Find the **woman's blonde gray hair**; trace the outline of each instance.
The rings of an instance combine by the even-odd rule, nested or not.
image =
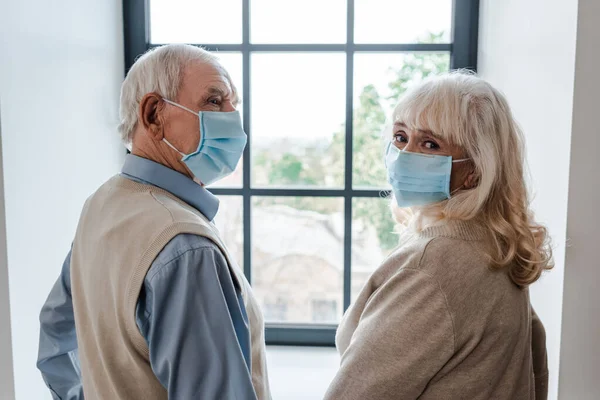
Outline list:
[[[139,105],[141,100],[146,94],[154,92],[168,99],[176,99],[182,80],[184,67],[191,61],[197,61],[218,64],[217,57],[202,48],[184,44],[170,44],[151,49],[138,58],[129,71],[121,87],[120,106],[120,122],[118,128],[119,133],[124,144],[130,148],[138,118]]]
[[[515,120],[505,97],[490,84],[470,73],[460,71],[434,77],[408,91],[399,102],[393,114],[394,121],[400,120],[411,129],[426,129],[434,132],[450,142],[463,148],[474,165],[477,183],[474,189],[458,191],[451,199],[438,205],[435,210],[443,219],[477,220],[487,228],[492,245],[490,256],[495,267],[507,269],[509,276],[517,286],[526,287],[537,280],[545,269],[553,268],[551,246],[546,228],[535,221],[532,213],[525,179],[524,140],[522,132]]]

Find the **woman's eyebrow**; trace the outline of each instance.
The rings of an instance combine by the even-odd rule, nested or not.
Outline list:
[[[425,135],[430,136],[436,139],[437,140],[443,141],[442,137],[438,135],[432,131],[427,129],[423,130],[420,129],[419,132],[423,133]]]
[[[425,135],[430,136],[438,140],[443,141],[442,137],[431,130],[427,129],[415,129],[419,132]],[[407,129],[407,125],[405,123],[401,122],[395,122],[394,125],[395,127]]]

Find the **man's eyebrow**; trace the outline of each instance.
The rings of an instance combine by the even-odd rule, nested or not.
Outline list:
[[[232,90],[233,92],[231,97],[231,101],[234,107],[237,107],[240,103],[240,99],[238,93],[238,91],[233,87],[232,86]]]
[[[208,88],[207,91],[209,95],[217,95],[223,97],[227,97],[227,92],[220,88],[215,86],[212,86]]]
[[[222,88],[215,86],[210,86],[207,90],[208,94],[211,96],[219,96],[225,98],[226,98],[230,97],[233,105],[236,106],[239,104],[239,98],[237,92],[237,90],[233,90],[231,93],[222,89]]]

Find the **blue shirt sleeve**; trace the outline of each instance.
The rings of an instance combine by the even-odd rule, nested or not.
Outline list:
[[[70,264],[71,252],[69,252],[64,262],[60,276],[51,291],[46,302],[43,307],[40,316],[40,339],[37,365],[54,399],[63,400],[84,400],[80,376],[80,370],[77,352],[77,342],[71,292],[70,281]]]
[[[163,249],[152,265],[145,279],[137,304],[136,322],[149,347],[151,366],[158,379],[168,391],[170,399],[207,398],[256,399],[251,380],[250,340],[247,315],[240,292],[235,286],[225,259],[216,245],[208,239],[193,235],[178,235]],[[83,394],[70,283],[70,251],[65,261],[59,278],[52,289],[40,315],[40,339],[37,365],[54,398],[60,400],[84,400]]]
[[[247,316],[241,296],[233,281],[224,256],[215,244],[206,238],[194,235],[183,234],[175,237],[163,250],[154,262],[146,277],[136,312],[138,325],[148,344],[152,369],[163,386],[167,389],[170,399],[255,399],[256,395],[252,384],[250,370],[250,341]]]

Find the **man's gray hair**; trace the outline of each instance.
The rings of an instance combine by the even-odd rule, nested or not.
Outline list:
[[[205,50],[194,46],[183,44],[169,44],[149,50],[138,59],[130,69],[121,87],[120,106],[120,121],[118,129],[124,144],[130,149],[138,118],[138,112],[140,101],[146,94],[155,92],[167,99],[175,100],[179,91],[185,66],[191,61],[198,61],[210,63],[218,63],[217,57]]]

